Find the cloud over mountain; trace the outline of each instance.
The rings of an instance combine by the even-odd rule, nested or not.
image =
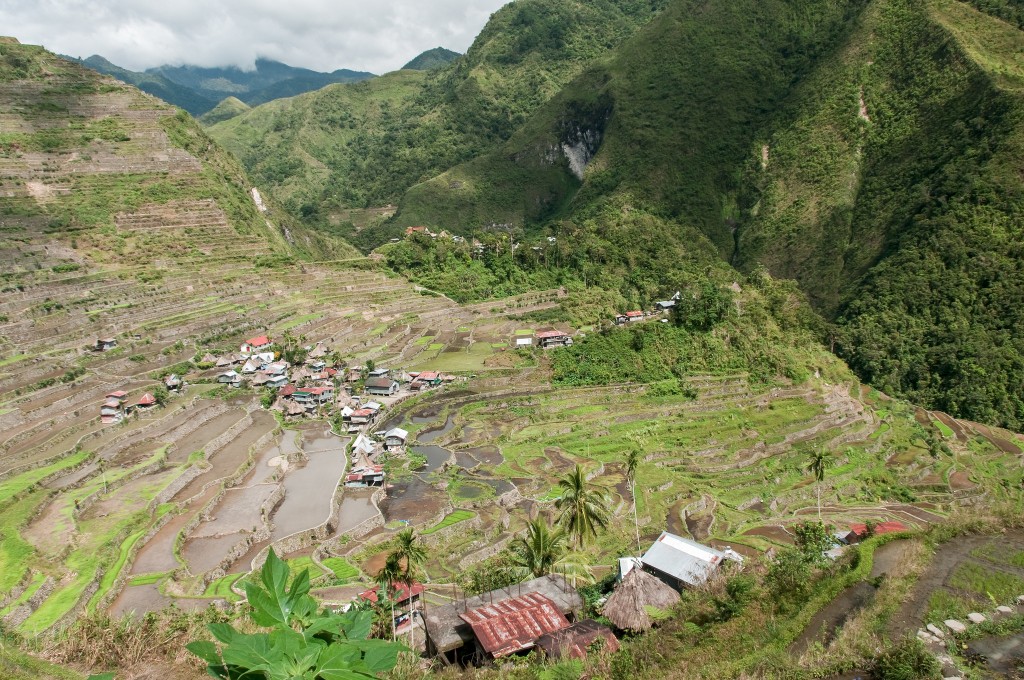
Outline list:
[[[97,53],[124,67],[139,70],[165,63],[251,67],[258,56],[323,71],[345,68],[381,73],[397,69],[419,52],[441,45],[461,52],[465,50],[493,12],[508,0],[388,0],[374,4],[352,0],[292,0],[288,2],[257,0],[235,3],[224,0],[179,0],[159,4],[142,0],[42,0],[28,4],[19,0],[0,0],[0,30],[25,42],[42,44],[59,53],[85,57]]]

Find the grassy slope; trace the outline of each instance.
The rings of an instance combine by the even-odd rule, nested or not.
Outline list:
[[[465,55],[439,71],[389,74],[376,85],[330,88],[285,102],[274,102],[210,130],[213,137],[237,153],[251,172],[298,212],[305,204],[307,215],[331,205],[353,206],[378,205],[396,201],[409,187],[503,142],[540,106],[583,70],[587,64],[633,33],[665,3],[634,0],[605,0],[586,4],[524,0],[498,10]],[[377,100],[384,98],[389,104],[378,111]]]

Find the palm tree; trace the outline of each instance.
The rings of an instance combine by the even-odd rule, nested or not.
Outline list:
[[[417,543],[413,528],[408,528],[396,534],[396,546],[391,555],[396,557],[400,563],[404,561],[404,569],[400,580],[406,587],[409,600],[410,645],[413,649],[415,624],[413,614],[414,610],[412,596],[412,590],[416,574],[427,560],[427,554],[423,547]]]
[[[819,523],[821,520],[821,484],[824,480],[826,471],[831,465],[832,461],[832,454],[821,447],[812,453],[810,459],[804,469],[812,474],[816,480],[817,488],[817,506]]]
[[[588,486],[585,476],[581,467],[577,464],[574,470],[558,481],[563,493],[554,505],[561,511],[557,521],[573,539],[577,548],[583,547],[588,538],[596,537],[598,528],[604,529],[607,525],[608,519],[607,507],[609,501],[604,494]]]
[[[642,451],[638,448],[633,448],[625,456],[626,480],[629,486],[632,499],[633,511],[638,553],[641,549],[638,522],[635,489],[636,472],[642,459]]]
[[[510,545],[513,567],[513,574],[520,580],[539,577],[556,572],[576,579],[591,580],[590,569],[573,554],[569,553],[568,536],[562,528],[557,528],[552,531],[545,520],[539,517],[528,523],[525,536],[516,536]]]
[[[391,622],[392,638],[394,641],[396,637],[395,630],[395,621],[394,584],[402,579],[404,574],[400,559],[394,552],[387,556],[384,566],[376,573],[375,580],[379,587],[378,593],[385,593],[390,602],[391,612]]]

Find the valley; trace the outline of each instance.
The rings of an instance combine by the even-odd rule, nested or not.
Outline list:
[[[650,130],[624,124],[659,96],[641,77],[656,46],[674,45],[695,29],[685,3],[601,3],[570,20],[568,6],[522,2],[498,13],[465,58],[439,52],[435,72],[405,71],[238,111],[207,128],[161,100],[31,45],[0,38],[0,675],[55,678],[111,670],[125,677],[202,678],[201,664],[182,650],[211,623],[239,622],[262,605],[250,588],[278,555],[293,572],[308,569],[311,596],[329,608],[373,611],[376,638],[402,637],[432,662],[404,656],[389,678],[853,677],[883,672],[887,657],[931,660],[958,677],[1015,671],[1024,619],[1024,436],[1004,427],[1018,423],[1011,370],[1015,315],[993,331],[999,359],[981,367],[949,314],[928,320],[951,330],[937,346],[902,338],[883,314],[870,339],[848,333],[820,304],[843,287],[897,291],[849,258],[858,279],[808,290],[795,262],[814,258],[790,247],[814,228],[789,230],[784,186],[814,192],[793,179],[802,140],[789,135],[822,112],[817,102],[766,113],[764,100],[749,100],[722,121],[712,105],[693,114],[704,132],[739,126],[736,136],[673,137],[649,173],[671,178],[672,192],[661,194],[623,149],[644,149]],[[442,612],[469,624],[470,605],[543,578],[602,626],[614,624],[607,601],[626,569],[668,537],[727,557],[712,579],[681,590],[677,607],[641,609],[657,624],[650,630],[608,629],[620,651],[589,642],[577,659],[472,653],[438,647]],[[1006,107],[991,173],[1011,161],[1016,73],[991,41],[957,51],[972,38],[996,35],[991,16],[956,0],[882,0],[844,9],[812,1],[802,19],[784,2],[765,3],[751,17],[793,19],[798,49],[759,72],[774,103],[848,69],[845,50],[865,31],[881,37],[879,69],[898,67],[884,48],[901,45],[913,21],[927,21],[968,74],[952,83]],[[945,411],[907,401],[899,379],[865,381],[851,352],[880,366],[901,359],[874,341],[900,343],[915,361],[940,362],[930,347],[958,347],[945,361],[962,392]],[[423,552],[407,601],[419,597],[419,618],[388,610],[377,589],[410,535]],[[557,529],[573,475],[600,500],[606,518],[587,540]],[[708,164],[742,152],[768,130],[756,200],[731,183],[757,168]],[[531,573],[515,561],[541,526],[565,541],[562,552]],[[1007,246],[978,306],[1013,287],[1010,227],[991,242]],[[717,32],[702,37],[731,55],[727,33],[744,9],[710,4]],[[863,126],[886,115],[870,86],[851,109]],[[512,57],[546,52],[554,63],[542,88],[527,78],[537,64]],[[564,25],[551,44],[510,46],[509,37]],[[935,68],[940,58],[913,44],[908,52]],[[456,123],[483,106],[487,114],[477,128]],[[888,70],[869,83],[882,91],[897,78]],[[921,378],[912,394],[935,394],[935,385]],[[1001,40],[1013,45],[1018,31],[999,25]],[[682,173],[671,169],[681,155],[696,160]],[[734,77],[742,68],[725,58],[717,65]]]

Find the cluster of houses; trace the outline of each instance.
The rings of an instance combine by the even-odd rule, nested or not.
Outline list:
[[[591,619],[579,618],[584,605],[581,597],[568,578],[556,573],[426,610],[422,615],[426,636],[426,652],[452,664],[476,664],[540,648],[550,658],[583,658],[599,639],[606,650],[615,651],[620,645],[613,629]],[[727,560],[742,563],[743,557],[731,549],[719,550],[664,531],[642,557],[623,558],[620,562],[620,581],[603,606],[603,615],[621,632],[637,632],[651,628],[658,610],[666,610],[679,602],[682,589],[701,585],[715,574]],[[401,615],[406,621],[416,608],[416,598],[414,593],[400,603],[410,611]]]
[[[101,404],[100,411],[101,423],[105,425],[119,423],[126,417],[138,411],[145,411],[157,406],[158,401],[154,395],[148,392],[144,394],[134,401],[128,401],[128,392],[121,390],[116,390],[105,395],[105,401]]]
[[[662,301],[655,302],[653,310],[646,311],[642,310],[634,310],[619,314],[615,316],[614,321],[615,325],[627,325],[631,323],[640,322],[654,317],[661,316],[675,307],[681,296],[681,292],[677,291],[670,299]]]

